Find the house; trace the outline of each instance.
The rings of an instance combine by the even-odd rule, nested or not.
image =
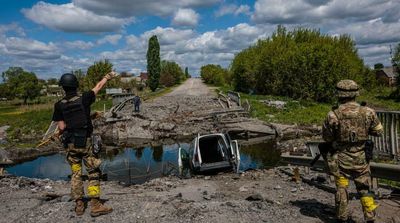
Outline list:
[[[41,93],[47,95],[47,96],[58,97],[62,97],[63,95],[63,89],[58,85],[48,85],[46,86],[42,89]]]
[[[381,83],[387,86],[394,86],[396,83],[396,76],[398,75],[396,69],[397,68],[393,66],[391,67],[387,67],[380,69],[376,71],[376,79]]]
[[[145,83],[148,79],[148,73],[146,72],[141,72],[139,77],[140,77],[142,83]]]
[[[121,73],[120,78],[121,82],[124,83],[128,83],[132,81],[133,80],[135,80],[135,76],[132,74],[127,73],[125,72],[126,73]]]

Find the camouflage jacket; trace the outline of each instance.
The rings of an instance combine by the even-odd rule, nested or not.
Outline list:
[[[364,148],[366,137],[367,135],[378,136],[383,133],[383,128],[374,110],[366,106],[362,106],[354,101],[340,104],[338,108],[334,109],[328,113],[327,117],[323,125],[322,135],[324,140],[328,142],[332,142],[334,149],[338,152],[334,156],[338,161],[339,167],[346,169],[355,169],[364,170],[368,165],[365,156]],[[348,132],[360,135],[360,140],[356,140],[353,142],[344,140],[350,137],[340,135]],[[350,117],[354,117],[354,120],[349,121],[339,117],[345,116]],[[346,126],[347,130],[343,130],[345,124]]]

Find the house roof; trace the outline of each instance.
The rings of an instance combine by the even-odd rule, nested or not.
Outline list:
[[[387,76],[391,78],[395,78],[396,77],[396,73],[393,67],[386,67],[381,70],[387,75],[385,76]]]
[[[148,78],[148,73],[146,72],[141,72],[140,74],[140,78],[143,80],[147,80]]]

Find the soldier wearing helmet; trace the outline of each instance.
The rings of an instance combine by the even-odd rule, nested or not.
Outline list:
[[[335,177],[337,190],[335,198],[336,216],[340,222],[350,222],[348,208],[349,197],[347,189],[350,179],[354,180],[363,207],[364,217],[367,222],[374,222],[377,205],[370,190],[371,186],[370,166],[366,158],[365,147],[369,135],[380,136],[383,132],[383,128],[374,110],[368,107],[359,104],[354,100],[359,94],[359,86],[352,80],[342,80],[337,83],[336,88],[339,102],[339,106],[329,112],[323,126],[323,139],[327,142],[331,143],[333,151],[330,152],[327,161],[330,173]]]
[[[89,179],[89,184],[87,189],[88,195],[91,199],[91,215],[94,216],[110,213],[113,209],[100,203],[100,177],[101,173],[99,168],[101,163],[97,153],[92,148],[90,138],[93,131],[93,127],[90,116],[90,106],[95,100],[96,96],[106,83],[109,80],[116,76],[116,72],[110,72],[90,91],[84,92],[79,96],[77,91],[79,83],[74,74],[69,73],[63,74],[60,79],[59,84],[65,92],[65,97],[54,105],[53,121],[57,122],[58,128],[62,134],[62,142],[65,149],[67,149],[67,160],[71,167],[72,174],[71,181],[71,197],[76,201],[75,211],[78,216],[83,215],[85,208],[83,200],[84,193],[83,184],[81,177],[82,173],[82,160],[86,167]]]

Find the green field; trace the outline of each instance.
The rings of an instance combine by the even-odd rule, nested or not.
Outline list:
[[[16,144],[20,147],[31,147],[37,143],[45,133],[51,121],[52,117],[54,104],[60,98],[52,97],[42,97],[33,102],[29,102],[28,105],[22,105],[22,101],[18,100],[0,102],[0,126],[7,125],[11,127],[7,130],[8,138],[11,144]],[[145,100],[150,100],[168,93],[172,91],[176,86],[172,87],[157,89],[154,93],[147,89],[140,93],[140,96]],[[105,106],[108,111],[112,106],[112,99],[103,99],[99,96],[96,101],[92,106],[92,111],[103,111]]]
[[[41,138],[47,129],[51,121],[53,110],[54,103],[58,100],[55,98],[44,98],[41,104],[35,104],[21,105],[21,102],[16,100],[7,102],[0,102],[0,126],[9,125],[10,127],[7,132],[8,138],[12,141],[20,143],[33,140],[34,141]],[[92,106],[92,110],[103,111],[104,105],[105,103],[107,109],[111,108],[112,104],[111,100],[97,100]]]

